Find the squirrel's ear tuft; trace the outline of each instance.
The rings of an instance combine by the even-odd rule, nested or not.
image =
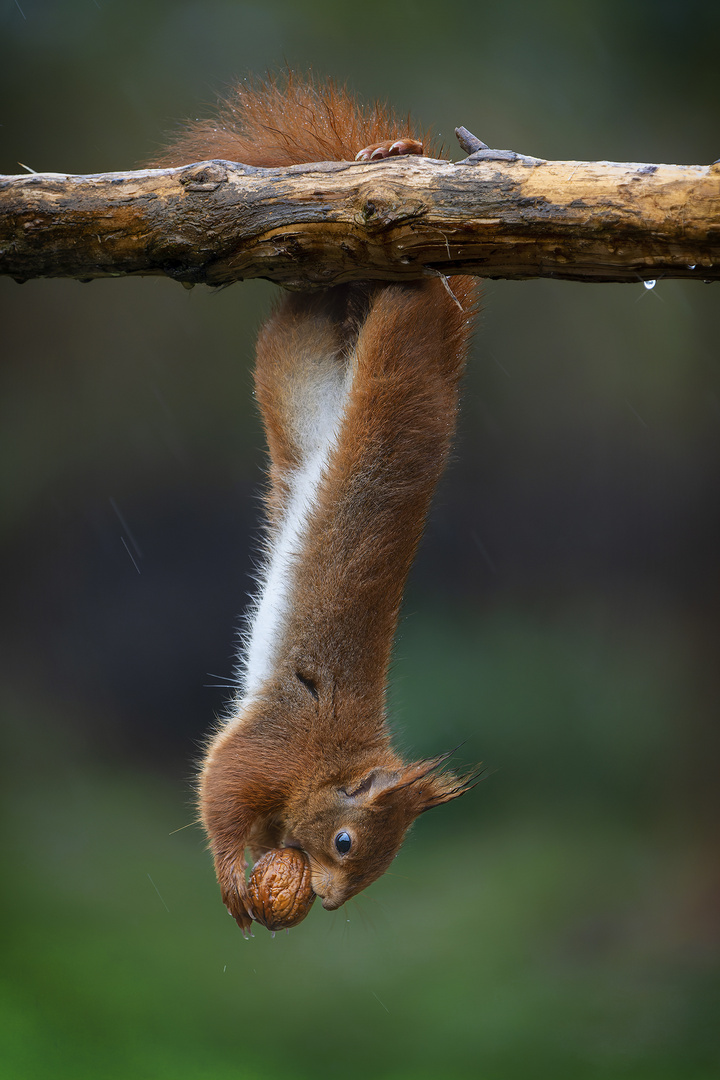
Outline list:
[[[340,790],[343,796],[350,800],[363,800],[372,801],[380,795],[395,786],[400,774],[397,769],[381,768],[376,768],[360,779],[345,784]]]
[[[435,757],[411,763],[395,774],[395,779],[378,792],[375,800],[378,805],[391,800],[396,794],[412,805],[416,815],[459,797],[476,786],[485,775],[485,770],[481,768],[474,772],[458,776],[450,772],[438,772],[452,755],[453,751]]]

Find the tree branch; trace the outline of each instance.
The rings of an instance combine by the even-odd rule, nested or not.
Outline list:
[[[223,285],[243,278],[264,277],[293,288],[312,288],[360,278],[407,279],[429,273],[478,275],[494,278],[550,277],[586,281],[634,281],[668,277],[720,279],[720,161],[708,167],[601,162],[551,162],[488,149],[477,139],[478,149],[457,165],[414,156],[369,163],[324,163],[265,170],[219,160],[177,168],[91,175],[40,174],[0,177],[0,272],[21,281],[37,277],[74,277],[84,280],[105,276],[163,274],[189,284]]]

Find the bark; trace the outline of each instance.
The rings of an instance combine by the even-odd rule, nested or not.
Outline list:
[[[720,161],[710,166],[645,165],[633,163],[546,161],[483,148],[458,164],[410,156],[369,163],[324,163],[281,169],[260,169],[219,160],[177,168],[91,175],[40,174],[0,177],[0,272],[21,281],[38,277],[74,277],[83,280],[106,276],[163,274],[188,284],[224,285],[243,278],[264,277],[292,288],[312,288],[360,278],[407,279],[429,273],[477,275],[494,278],[554,277],[574,280],[629,282],[666,277],[717,280],[720,276]]]

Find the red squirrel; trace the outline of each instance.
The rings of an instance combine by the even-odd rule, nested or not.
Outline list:
[[[246,885],[246,848],[254,861],[270,849],[300,847],[310,861],[313,889],[326,909],[336,909],[380,876],[396,855],[407,830],[418,814],[464,794],[476,779],[438,770],[448,756],[407,763],[392,747],[386,720],[386,681],[403,588],[454,431],[458,392],[476,305],[474,280],[455,276],[449,282],[435,278],[403,283],[361,282],[286,294],[260,330],[254,383],[270,450],[265,563],[244,644],[241,689],[227,718],[208,742],[200,778],[200,816],[208,835],[224,903],[245,933],[254,917]],[[221,158],[265,168],[326,160],[365,161],[424,151],[393,114],[380,107],[362,108],[343,88],[288,76],[282,81],[241,84],[222,102],[217,118],[193,121],[159,159],[164,166]]]

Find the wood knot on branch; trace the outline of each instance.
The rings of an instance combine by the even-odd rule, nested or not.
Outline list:
[[[210,162],[188,167],[181,171],[178,177],[179,183],[189,191],[200,192],[208,192],[215,191],[220,185],[228,182],[228,170],[226,166],[218,162]]]

